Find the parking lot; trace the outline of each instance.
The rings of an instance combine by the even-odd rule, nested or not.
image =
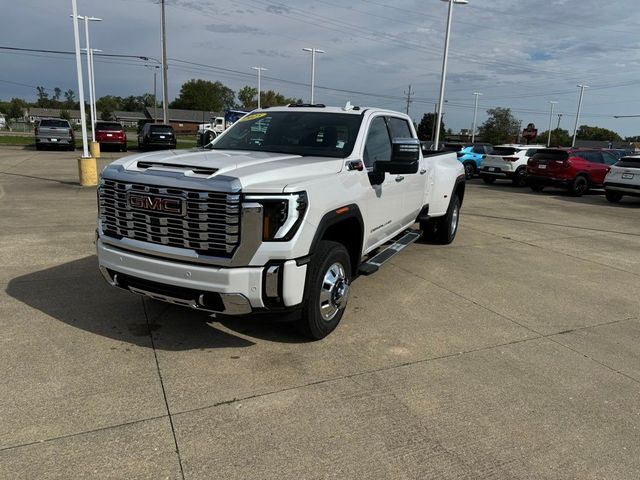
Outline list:
[[[77,187],[76,154],[7,147],[0,149],[0,478],[258,478],[529,479],[533,478],[632,479],[640,478],[640,198],[610,205],[600,193],[575,198],[559,191],[536,193],[505,184],[484,185],[479,179],[469,182],[457,240],[449,247],[415,243],[374,276],[357,278],[346,315],[337,330],[322,342],[306,342],[289,325],[255,320],[217,321],[202,313],[151,301],[108,287],[98,272],[93,242],[96,211],[96,189]],[[106,153],[100,166],[122,154]]]

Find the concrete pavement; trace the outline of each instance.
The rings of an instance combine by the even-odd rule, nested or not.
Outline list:
[[[75,158],[67,152],[40,152],[4,147],[0,155],[0,478],[389,478],[500,478],[634,479],[640,477],[640,221],[640,200],[625,200],[619,205],[609,205],[601,194],[575,199],[555,190],[539,194],[499,184],[488,186],[473,180],[468,186],[458,237],[450,247],[414,244],[374,276],[357,279],[344,321],[329,338],[312,344],[297,336],[289,325],[249,320],[213,321],[203,314],[146,300],[108,287],[98,274],[92,241],[96,210],[95,189],[78,188]],[[118,154],[106,153],[101,165]]]

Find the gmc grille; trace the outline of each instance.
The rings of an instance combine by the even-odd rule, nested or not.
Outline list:
[[[223,193],[152,186],[104,179],[98,191],[99,210],[103,233],[107,236],[118,239],[127,238],[156,244],[193,250],[205,255],[230,257],[239,244],[240,228],[240,195]],[[148,210],[142,211],[132,209],[127,203],[127,193],[155,195],[182,198],[186,205],[184,217],[168,213]]]

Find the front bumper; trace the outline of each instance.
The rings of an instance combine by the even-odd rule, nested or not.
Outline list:
[[[201,310],[228,315],[243,315],[266,309],[279,310],[294,307],[302,303],[307,265],[298,265],[295,259],[271,264],[263,267],[245,267],[233,268],[199,265],[155,257],[121,249],[105,243],[97,237],[96,245],[100,270],[109,284],[156,299]]]

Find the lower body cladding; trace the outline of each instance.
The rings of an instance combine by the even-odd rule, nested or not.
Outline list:
[[[300,265],[294,260],[271,262],[263,267],[244,267],[234,268],[187,264],[139,254],[117,248],[104,243],[99,238],[96,243],[100,270],[109,284],[155,299],[200,310],[227,315],[245,315],[258,311],[292,309],[302,303],[304,291],[307,265]]]
[[[608,182],[604,184],[605,191],[611,191],[618,192],[621,194],[633,196],[640,196],[640,185],[631,184],[627,183],[614,183]]]

